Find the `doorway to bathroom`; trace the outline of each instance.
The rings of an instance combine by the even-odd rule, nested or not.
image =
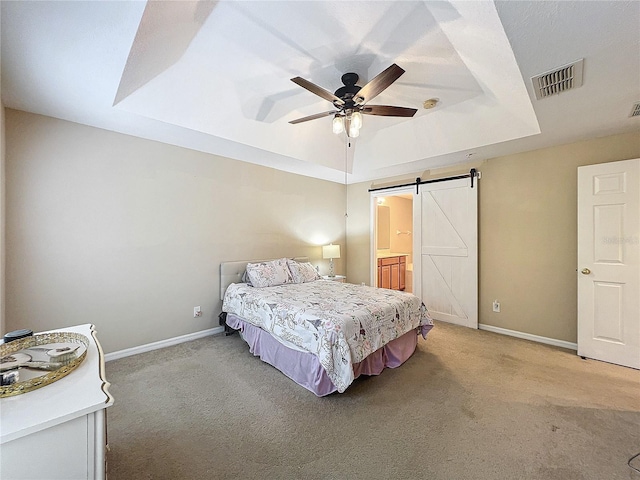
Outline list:
[[[421,181],[419,177],[415,184],[371,189],[371,284],[382,287],[410,291],[421,298],[434,319],[478,329],[478,244],[477,240],[478,182],[481,174],[472,168],[469,174]],[[405,217],[411,218],[411,223],[398,223],[398,216],[403,209]],[[387,212],[389,217],[388,228],[386,223]],[[396,205],[408,205],[405,209]],[[385,240],[388,233],[388,248]],[[410,237],[410,242],[406,242],[406,237]]]
[[[372,264],[373,262],[371,284],[378,287],[404,291],[411,293],[414,291],[413,272],[414,211],[413,206],[414,199],[413,188],[389,191],[373,196],[372,221],[374,234],[372,236]]]

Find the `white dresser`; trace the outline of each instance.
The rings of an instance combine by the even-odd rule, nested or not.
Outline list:
[[[114,400],[108,391],[109,384],[105,378],[103,353],[92,324],[54,330],[79,333],[90,339],[85,360],[67,376],[51,384],[24,394],[0,399],[0,479],[5,480],[70,480],[83,479],[100,480],[105,478],[106,430],[106,408],[112,405]]]

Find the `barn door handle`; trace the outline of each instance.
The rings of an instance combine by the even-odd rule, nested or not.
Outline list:
[[[590,269],[586,268],[583,268],[581,272],[581,273],[585,275],[589,275],[591,273]]]

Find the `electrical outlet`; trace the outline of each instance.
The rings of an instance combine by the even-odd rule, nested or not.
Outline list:
[[[201,317],[202,315],[201,307],[200,306],[196,306],[195,308],[194,306],[193,314],[194,318]]]
[[[500,302],[499,304],[498,300],[494,300],[493,305],[493,312],[495,312],[499,313],[500,311]]]

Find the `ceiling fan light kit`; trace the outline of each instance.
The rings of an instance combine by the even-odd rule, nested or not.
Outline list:
[[[359,136],[360,129],[352,122],[351,121],[350,126],[347,132],[348,137],[353,138],[355,138]]]
[[[332,123],[333,133],[335,134],[339,134],[343,132],[344,130],[344,117],[340,116],[341,115],[336,114],[334,118]]]
[[[332,93],[300,77],[291,78],[291,81],[332,103],[337,110],[320,113],[290,121],[291,125],[333,115],[332,128],[333,133],[338,134],[345,132],[349,138],[358,138],[363,122],[362,114],[383,116],[406,117],[413,117],[418,109],[383,105],[366,105],[366,103],[375,97],[397,80],[405,71],[397,65],[393,64],[362,87],[355,85],[360,77],[355,73],[345,73],[341,78],[344,85]]]
[[[340,134],[345,131],[346,131],[348,137],[354,138],[359,136],[359,131],[362,126],[362,114],[358,111],[354,111],[356,112],[343,114],[337,113],[334,117],[332,124],[332,130],[334,134]]]

